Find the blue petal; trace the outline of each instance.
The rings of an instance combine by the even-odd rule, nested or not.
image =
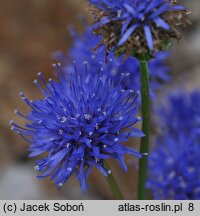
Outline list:
[[[137,137],[144,137],[145,136],[144,132],[136,128],[135,127],[134,131],[132,131],[130,132],[130,136]]]
[[[153,50],[153,39],[151,31],[149,26],[144,26],[145,38],[146,36],[147,43],[150,50]]]
[[[168,2],[164,4],[159,8],[151,15],[150,16],[149,18],[152,19],[167,11],[168,10],[170,5],[169,6],[169,2]]]
[[[149,5],[147,6],[146,11],[149,11],[157,7],[161,4],[163,4],[159,1],[161,0],[156,0],[158,1],[149,1]]]
[[[100,20],[102,21],[99,21],[99,22],[92,25],[92,28],[95,29],[106,24],[110,22],[109,18],[108,20],[107,17],[105,17]]]
[[[176,6],[172,6],[168,9],[171,10],[185,10],[185,7],[184,6],[174,5]]]
[[[135,24],[129,28],[120,40],[117,45],[120,46],[125,42],[127,41],[129,37],[135,30],[138,26],[138,24]]]
[[[159,26],[165,29],[165,30],[169,30],[170,28],[170,26],[162,19],[158,17],[154,19],[154,22]]]
[[[130,18],[126,19],[122,26],[121,33],[121,34],[125,34],[124,33],[129,25],[132,19],[133,18]]]
[[[123,4],[123,5],[127,10],[127,11],[131,13],[131,15],[135,18],[137,16],[137,12],[135,11],[133,7],[126,3]]]
[[[126,164],[124,160],[124,157],[121,153],[118,158],[119,163],[123,170],[126,172],[128,171]]]

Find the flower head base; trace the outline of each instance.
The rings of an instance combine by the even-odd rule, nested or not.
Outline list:
[[[159,51],[163,49],[163,44],[175,37],[175,38],[180,39],[182,30],[189,22],[186,16],[189,12],[184,9],[184,7],[177,5],[177,1],[163,0],[101,0],[103,1],[95,0],[89,0],[94,5],[94,9],[91,9],[94,14],[96,23],[95,22],[94,29],[96,33],[102,35],[102,43],[106,44],[108,51],[115,47],[116,53],[126,53],[131,56],[133,53],[145,53],[151,51]]]
[[[20,94],[22,98],[31,109],[26,117],[18,111],[15,112],[29,121],[24,128],[19,126],[12,121],[12,129],[22,136],[26,140],[30,143],[30,158],[41,154],[44,158],[37,161],[36,170],[43,173],[39,178],[50,176],[50,180],[54,180],[59,189],[74,172],[83,190],[87,188],[86,180],[91,172],[92,167],[96,167],[106,176],[111,172],[104,167],[104,160],[108,158],[115,158],[126,172],[127,168],[124,159],[124,154],[130,154],[137,157],[142,156],[135,150],[121,143],[127,141],[130,136],[138,137],[143,136],[142,132],[134,127],[134,124],[142,119],[135,117],[137,110],[135,103],[138,93],[131,90],[122,91],[120,86],[114,87],[111,81],[104,76],[101,70],[102,66],[100,63],[98,68],[93,68],[92,60],[88,62],[81,63],[80,68],[78,64],[74,65],[75,73],[65,77],[60,65],[54,67],[59,79],[57,82],[50,79],[47,84],[40,72],[38,75],[43,86],[36,80],[34,82],[41,90],[46,97],[41,100],[31,101],[26,98],[23,93]],[[85,68],[88,71],[87,76],[78,69],[83,69],[82,64],[84,64]]]

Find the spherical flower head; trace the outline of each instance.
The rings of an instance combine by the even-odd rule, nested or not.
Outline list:
[[[167,103],[165,99],[165,105],[158,109],[156,122],[159,129],[157,141],[155,146],[149,156],[149,178],[147,184],[147,188],[152,192],[155,199],[188,199],[186,200],[200,199],[200,159],[199,155],[200,149],[200,92],[196,91],[189,93],[183,90],[181,92],[174,95],[169,95]]]
[[[200,159],[199,155],[200,149],[200,142],[198,133],[194,129],[189,135],[184,133],[183,131],[177,131],[176,138],[171,136],[170,134],[165,134],[160,138],[158,139],[155,147],[149,156],[149,177],[147,183],[147,187],[152,193],[154,199],[160,199],[164,200],[168,199],[179,200],[200,200]]]
[[[94,53],[94,48],[98,45],[101,40],[100,36],[96,37],[92,32],[91,26],[85,29],[84,34],[79,34],[73,29],[71,29],[71,33],[73,42],[70,48],[68,53],[56,53],[54,57],[57,61],[61,61],[64,68],[64,73],[74,73],[74,66],[69,59],[76,60],[77,62],[81,60],[84,61],[91,61],[93,58],[93,69],[96,65],[98,71],[99,64],[102,64],[103,69],[103,73],[108,76],[113,81],[115,85],[121,85],[123,89],[133,89],[136,91],[140,89],[140,76],[139,63],[137,59],[133,57],[130,57],[124,60],[124,56],[117,58],[113,50],[107,54],[105,46],[103,45],[97,48]],[[161,88],[163,83],[166,83],[170,81],[170,77],[169,73],[170,69],[166,64],[166,60],[170,57],[170,52],[160,52],[154,53],[154,57],[149,62],[150,88],[150,94],[153,99],[157,90]],[[81,71],[88,73],[84,69],[84,65],[82,65],[83,69]],[[87,39],[90,38],[90,40]]]
[[[54,82],[51,78],[47,83],[40,72],[38,75],[41,81],[39,83],[36,79],[34,82],[41,90],[44,95],[44,99],[32,101],[28,100],[23,93],[20,94],[22,98],[31,109],[28,115],[24,115],[17,111],[16,113],[25,118],[28,122],[25,127],[19,126],[12,121],[12,129],[30,143],[30,157],[41,155],[42,159],[38,160],[35,167],[36,170],[43,173],[38,178],[43,178],[49,176],[59,188],[65,183],[72,174],[75,174],[80,183],[82,189],[84,190],[88,187],[86,181],[91,171],[92,167],[96,167],[105,176],[112,172],[104,167],[104,160],[111,158],[117,160],[123,169],[127,172],[127,167],[123,157],[126,153],[140,158],[141,156],[136,150],[121,143],[127,141],[130,136],[136,137],[140,137],[145,134],[133,126],[142,119],[136,116],[137,108],[135,105],[138,93],[131,89],[127,90],[122,90],[120,86],[115,87],[109,79],[104,76],[101,69],[103,65],[99,64],[99,69],[93,67],[92,61],[78,64],[74,63],[74,67],[75,73],[69,76],[65,76],[60,65],[54,67],[59,80]],[[83,69],[82,64],[88,72],[86,77],[84,72],[78,69]]]
[[[102,35],[102,43],[106,44],[108,51],[110,51],[112,47],[115,47],[115,53],[127,53],[128,55],[144,53],[149,53],[149,51],[159,51],[163,49],[163,45],[172,38],[180,39],[182,28],[189,23],[186,14],[190,13],[182,6],[178,5],[176,1],[164,0],[94,0],[90,0],[91,4],[95,7],[91,9],[94,14],[95,20],[94,29],[96,33]]]

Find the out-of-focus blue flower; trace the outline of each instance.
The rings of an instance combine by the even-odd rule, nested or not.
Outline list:
[[[75,30],[73,26],[69,26],[68,29],[72,39],[72,44],[69,50],[66,54],[61,51],[58,51],[54,52],[52,58],[62,63],[67,66],[74,60],[83,62],[84,61],[91,61],[91,58],[94,58],[94,54],[96,59],[97,60],[93,63],[97,63],[99,67],[99,65],[98,61],[102,61],[103,60],[105,61],[106,54],[105,50],[105,46],[103,46],[99,47],[98,52],[99,53],[94,53],[94,48],[98,45],[101,40],[101,36],[95,36],[92,32],[92,28],[89,26],[85,26],[85,29],[84,34],[80,34]]]
[[[166,83],[170,81],[169,68],[166,63],[166,60],[170,57],[170,53],[168,52],[158,52],[154,54],[155,58],[151,59],[148,64],[149,64],[149,69],[150,89],[150,93],[152,100],[155,96],[156,90],[161,89],[163,83]],[[138,89],[140,89],[140,74],[139,63],[137,59],[133,57],[129,57],[129,58],[117,66],[114,73],[109,76],[118,84],[122,83],[121,84],[125,89],[130,87],[133,86],[137,88]],[[119,78],[122,77],[124,78]]]
[[[170,97],[169,100],[168,108],[163,108],[160,112],[160,124],[157,125],[161,128],[162,134],[158,136],[155,146],[149,156],[149,176],[146,187],[152,192],[154,199],[182,199],[191,200],[200,199],[200,156],[199,158],[200,149],[200,92],[194,92],[188,95],[185,91],[180,94],[181,95]]]
[[[169,31],[171,28],[170,24],[166,20],[167,15],[168,17],[168,12],[173,11],[183,10],[184,7],[177,5],[172,5],[172,1],[168,0],[112,0],[90,0],[90,2],[104,13],[104,15],[100,14],[98,18],[99,19],[95,26],[96,29],[112,22],[112,24],[116,22],[121,23],[121,36],[119,37],[118,46],[123,45],[136,31],[136,35],[140,35],[142,30],[145,36],[149,49],[153,51],[154,45],[154,41],[153,37],[156,33],[153,31]]]
[[[59,188],[64,184],[71,175],[75,173],[83,190],[87,188],[86,180],[91,171],[92,167],[97,167],[103,175],[107,176],[111,171],[104,168],[104,160],[108,158],[116,159],[124,170],[128,171],[124,159],[124,154],[129,154],[140,158],[141,156],[137,151],[121,143],[126,142],[130,136],[136,137],[140,137],[144,135],[141,131],[133,126],[142,118],[136,117],[137,109],[135,105],[138,93],[131,89],[125,90],[118,86],[113,86],[112,82],[102,73],[102,66],[100,63],[98,68],[93,66],[95,59],[88,61],[80,62],[74,65],[75,72],[69,76],[64,75],[60,64],[54,66],[59,81],[54,81],[50,79],[47,84],[40,72],[38,75],[41,82],[34,81],[44,95],[44,99],[32,101],[28,100],[24,94],[20,93],[23,100],[31,109],[27,116],[22,114],[18,111],[15,112],[20,116],[25,118],[28,122],[24,128],[11,121],[12,129],[30,143],[30,157],[41,155],[43,158],[37,161],[35,169],[43,174],[38,178],[43,178],[49,176]],[[83,70],[82,63],[86,72],[78,70]]]
[[[166,134],[161,138],[157,140],[156,146],[151,153],[149,157],[149,178],[147,182],[147,188],[152,191],[153,197],[155,199],[191,200],[200,199],[200,159],[199,155],[200,151],[200,141],[197,142],[197,134],[193,130],[189,135],[184,133],[182,130],[176,133],[176,138],[171,136],[170,134]]]
[[[57,61],[61,61],[64,66],[64,70],[66,70],[69,74],[69,71],[74,72],[74,67],[68,61],[69,58],[73,60],[79,61],[80,58],[83,61],[89,61],[93,58],[96,58],[93,64],[93,68],[95,63],[98,68],[99,66],[99,62],[101,63],[104,70],[103,72],[108,76],[114,81],[115,85],[121,85],[125,89],[132,89],[136,90],[140,89],[140,80],[139,63],[137,59],[133,57],[129,57],[128,59],[124,60],[122,55],[120,58],[116,58],[114,52],[110,52],[107,56],[105,46],[101,46],[96,50],[95,55],[93,50],[95,46],[97,46],[101,38],[100,36],[96,37],[91,31],[91,28],[86,28],[86,29],[83,35],[78,35],[75,30],[70,30],[73,37],[73,41],[72,45],[67,54],[60,52],[54,53],[54,57]],[[153,97],[155,95],[155,91],[161,88],[162,84],[170,81],[169,68],[166,63],[166,59],[170,57],[170,52],[156,52],[154,58],[149,61],[150,87],[151,96]],[[85,71],[84,69],[80,71]]]
[[[72,40],[72,44],[67,53],[63,53],[62,51],[58,51],[54,52],[52,56],[54,60],[55,60],[62,63],[63,68],[64,72],[69,73],[74,73],[74,66],[72,63],[73,61],[82,62],[86,61],[89,62],[94,59],[93,64],[93,69],[95,66],[99,69],[99,63],[101,63],[103,68],[107,67],[106,63],[105,65],[106,59],[106,53],[105,46],[103,46],[99,47],[97,52],[94,52],[94,48],[97,46],[101,39],[101,37],[100,36],[96,37],[92,32],[91,26],[86,28],[84,34],[79,34],[71,25],[68,29],[71,35]],[[84,70],[80,70],[82,74],[86,72],[86,73],[88,73]],[[83,69],[84,69],[84,65],[82,65]]]
[[[182,90],[182,93],[178,93],[174,95],[170,95],[169,98],[167,105],[162,105],[157,111],[158,116],[160,119],[160,126],[167,132],[171,134],[171,136],[176,135],[176,132],[180,130],[187,134],[188,133],[195,128],[200,130],[200,93],[197,91],[195,91],[190,94],[189,95],[186,91]]]

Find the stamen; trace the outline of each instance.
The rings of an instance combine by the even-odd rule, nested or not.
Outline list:
[[[37,171],[39,171],[39,165],[35,165],[37,166],[34,166],[34,170]]]

